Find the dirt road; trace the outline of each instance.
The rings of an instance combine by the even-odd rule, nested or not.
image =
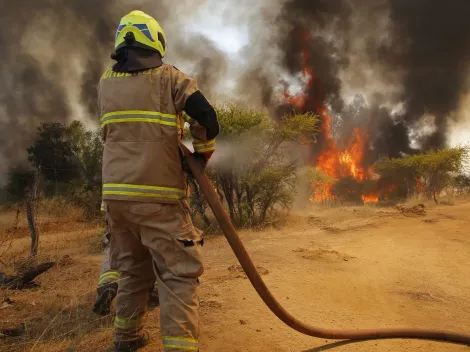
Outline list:
[[[470,333],[470,233],[470,204],[454,207],[441,207],[429,210],[427,216],[409,218],[399,215],[394,211],[354,208],[346,208],[316,212],[293,220],[291,225],[278,231],[273,230],[261,233],[244,233],[242,237],[255,261],[266,273],[264,278],[274,293],[290,312],[305,321],[331,328],[366,328],[404,326],[435,328],[443,328]],[[237,264],[224,239],[216,239],[207,245],[207,270],[202,292],[203,316],[202,351],[277,351],[281,352],[316,351],[469,351],[468,347],[429,342],[405,341],[383,341],[343,344],[303,336],[282,325],[264,306],[242,273],[231,267]]]
[[[407,217],[392,209],[370,207],[325,209],[312,209],[305,213],[289,217],[289,223],[278,229],[256,232],[242,232],[242,237],[250,254],[260,269],[266,282],[280,302],[295,316],[309,323],[330,328],[420,327],[445,329],[470,333],[470,202],[451,206],[428,207],[426,216]],[[241,270],[224,237],[211,237],[206,243],[206,272],[203,278],[201,297],[201,352],[252,352],[379,351],[470,351],[469,347],[433,342],[404,340],[345,343],[303,336],[283,325],[263,304]],[[27,350],[42,351],[101,351],[112,338],[110,319],[96,323],[96,317],[89,310],[93,300],[100,259],[99,255],[80,256],[71,252],[76,259],[72,265],[52,270],[41,278],[41,288],[35,291],[14,293],[10,296],[16,303],[16,307],[3,309],[2,313],[5,319],[21,318],[30,319],[36,332],[31,335]],[[155,342],[142,351],[160,351],[158,309],[149,313],[148,324]],[[77,331],[81,326],[83,331],[78,334],[67,335],[72,330]],[[43,243],[61,242],[43,237]],[[31,314],[31,302],[36,304]],[[24,350],[18,344],[14,350]],[[46,328],[53,332],[41,333]]]

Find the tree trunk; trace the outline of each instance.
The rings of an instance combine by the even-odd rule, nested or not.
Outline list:
[[[219,176],[221,182],[220,182],[224,193],[226,202],[229,209],[229,214],[232,221],[235,221],[235,215],[234,204],[232,188],[230,182],[227,178],[223,176]]]
[[[196,198],[196,210],[200,215],[203,220],[207,226],[208,226],[212,225],[209,219],[205,213],[204,201],[204,197],[199,190],[199,188],[196,182],[192,179],[190,181],[193,186],[194,191]]]
[[[245,224],[245,220],[243,212],[242,203],[242,198],[243,192],[241,188],[237,187],[236,186],[236,191],[237,207],[238,211],[239,225],[242,226]],[[238,185],[238,182],[235,182],[236,185]]]
[[[255,209],[253,195],[250,187],[246,184],[245,185],[245,190],[248,208],[249,213],[248,216],[251,222],[254,223],[255,219]]]
[[[18,210],[17,208],[15,219],[12,225],[12,229],[17,230],[18,228],[20,212],[21,212],[20,207],[18,207]]]
[[[36,199],[38,184],[39,186],[39,167],[34,174],[33,181],[28,190],[26,202],[26,210],[29,229],[30,230],[31,244],[30,253],[32,257],[36,257],[38,252],[39,236],[36,224],[35,214],[34,203]]]
[[[435,189],[432,191],[432,193],[433,199],[435,203],[435,204],[439,204],[437,197],[437,193]]]

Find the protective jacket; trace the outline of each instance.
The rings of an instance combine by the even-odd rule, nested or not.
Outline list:
[[[167,203],[175,203],[186,196],[186,183],[179,146],[183,136],[184,123],[189,122],[195,153],[212,153],[215,148],[215,138],[220,131],[215,111],[198,89],[196,82],[190,77],[169,64],[162,64],[158,67],[134,72],[117,72],[112,69],[107,70],[102,76],[98,86],[99,104],[104,142],[103,165],[102,175],[103,179],[103,200],[122,200]]]

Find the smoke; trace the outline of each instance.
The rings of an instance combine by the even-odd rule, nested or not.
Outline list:
[[[77,103],[84,105],[86,110],[92,113],[96,113],[96,84],[101,74],[107,52],[109,37],[113,36],[115,24],[108,15],[112,13],[109,2],[58,0],[41,1],[21,0],[14,2],[3,0],[0,3],[0,22],[9,30],[3,30],[0,34],[0,44],[2,51],[0,58],[0,79],[3,85],[0,94],[0,103],[2,111],[0,122],[0,156],[4,173],[11,166],[23,161],[25,157],[25,150],[31,143],[38,125],[43,121],[66,122],[72,118],[73,108],[71,103],[73,86],[77,86],[80,92],[75,98]]]
[[[370,138],[370,160],[385,156],[395,157],[433,148],[441,148],[447,146],[448,130],[451,120],[460,120],[459,107],[462,96],[468,93],[468,71],[470,59],[470,23],[467,15],[470,11],[470,2],[463,0],[446,1],[426,0],[409,1],[403,0],[378,0],[373,2],[364,0],[286,0],[283,4],[276,27],[278,34],[277,45],[281,53],[280,66],[292,76],[311,73],[311,82],[307,84],[305,102],[299,110],[319,112],[328,106],[341,121],[337,130],[340,141],[345,142],[351,135],[352,127],[361,127],[368,131]],[[317,148],[323,148],[321,134]],[[299,109],[297,104],[286,109]]]
[[[19,0],[15,2],[0,0],[0,20],[6,30],[0,32],[0,75],[3,85],[0,97],[0,159],[4,171],[25,159],[25,150],[33,140],[37,126],[42,122],[51,121],[67,123],[76,118],[97,122],[96,85],[103,70],[109,65],[115,29],[121,16],[133,9],[141,9],[159,20],[167,35],[168,49],[165,61],[194,76],[203,93],[216,103],[226,99],[239,104],[264,107],[278,114],[300,107],[278,103],[284,86],[298,86],[308,76],[305,102],[300,110],[319,112],[328,108],[335,119],[334,129],[339,141],[346,143],[354,126],[368,131],[370,139],[368,163],[385,156],[396,156],[446,146],[450,127],[463,119],[462,98],[469,94],[468,63],[470,59],[470,23],[467,18],[470,8],[470,2],[463,0],[438,1],[434,0],[280,0],[250,1],[138,0],[134,1],[56,0]],[[229,28],[237,28],[247,41],[238,52],[222,51],[220,44],[199,31],[198,26],[212,25],[212,32],[223,32],[227,42],[233,42]],[[322,148],[322,135],[316,148]]]
[[[412,126],[418,122],[425,115],[431,115],[434,119],[435,132],[422,141],[424,148],[436,148],[445,146],[449,119],[458,108],[462,94],[468,92],[467,80],[468,66],[470,58],[470,24],[467,17],[470,12],[470,2],[463,0],[444,1],[430,0],[406,1],[405,0],[390,1],[393,39],[390,46],[383,49],[383,60],[390,67],[403,73],[403,92],[402,99],[405,103],[405,110],[404,121]]]
[[[190,73],[197,77],[201,88],[213,96],[212,88],[224,72],[224,55],[208,40],[201,36],[186,40],[188,32],[181,26],[189,16],[200,5],[193,1],[182,1],[175,5],[169,1],[156,2],[147,0],[129,2],[119,1],[75,0],[19,0],[15,2],[0,0],[0,21],[5,29],[0,34],[0,44],[2,51],[0,58],[0,78],[2,85],[0,96],[0,161],[3,165],[0,180],[4,177],[9,168],[26,161],[26,148],[33,142],[37,127],[43,122],[58,122],[67,123],[78,118],[89,120],[94,127],[98,124],[96,87],[102,73],[112,62],[109,57],[113,49],[113,41],[116,28],[121,17],[133,9],[140,9],[154,15],[166,30],[169,43],[168,57],[172,60],[191,61]]]

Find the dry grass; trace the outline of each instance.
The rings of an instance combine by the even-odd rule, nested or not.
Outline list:
[[[56,261],[65,256],[70,256],[69,260],[60,262],[53,268],[36,279],[41,287],[20,291],[0,290],[0,325],[16,325],[24,322],[26,329],[25,335],[16,338],[0,339],[0,351],[102,351],[112,341],[111,316],[100,318],[90,311],[95,298],[96,283],[99,273],[101,257],[98,248],[102,228],[99,223],[89,223],[81,222],[83,212],[79,208],[66,204],[60,199],[41,201],[38,205],[37,224],[40,237],[38,262]],[[13,227],[16,216],[15,207],[0,213],[0,271],[10,273],[19,272],[29,254],[30,241],[25,212],[21,212],[17,228]],[[7,296],[14,303],[10,305],[1,305]]]

